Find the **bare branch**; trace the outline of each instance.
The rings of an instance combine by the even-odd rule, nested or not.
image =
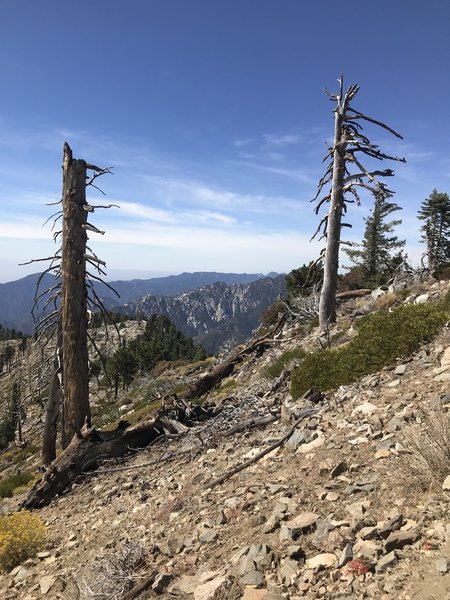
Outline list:
[[[102,231],[97,228],[91,224],[87,223],[84,223],[80,226],[84,229],[103,235],[105,234],[105,231]]]
[[[52,255],[54,256],[43,258],[37,259],[33,259],[27,262],[23,263],[19,263],[18,266],[23,266],[28,265],[33,263],[38,262],[53,260],[55,259],[55,255]],[[60,259],[62,257],[58,256],[56,258]]]
[[[57,219],[55,219],[55,223],[56,221],[56,220],[62,217],[62,211],[59,211],[53,214],[49,217],[46,220],[42,225],[43,228],[52,218],[57,217]]]
[[[367,116],[360,112],[348,106],[348,111],[352,112],[356,116],[350,117],[352,116],[347,116],[348,119],[363,119],[367,121],[377,125],[385,129],[391,133],[399,139],[403,139],[403,136],[401,135],[393,129],[382,122]]]

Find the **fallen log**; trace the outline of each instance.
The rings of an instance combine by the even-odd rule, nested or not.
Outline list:
[[[163,436],[166,432],[173,433],[179,433],[182,425],[162,416],[158,416],[154,419],[131,426],[125,421],[121,421],[115,430],[110,432],[104,432],[91,428],[84,428],[72,440],[67,448],[53,461],[40,480],[36,482],[21,506],[27,509],[40,508],[50,503],[55,496],[65,491],[79,475],[95,467],[103,460],[119,457],[147,446],[159,437]]]
[[[270,345],[274,341],[273,339],[276,334],[282,327],[286,320],[286,315],[283,315],[274,328],[267,334],[253,340],[246,346],[242,349],[234,353],[227,359],[219,364],[203,376],[189,385],[182,395],[183,400],[190,400],[202,396],[208,392],[225,378],[232,374],[235,367],[251,354],[256,352],[262,354]]]
[[[363,297],[368,295],[373,291],[370,289],[366,289],[362,288],[364,289],[348,290],[344,291],[336,294],[336,299],[341,299],[343,300],[356,298]]]

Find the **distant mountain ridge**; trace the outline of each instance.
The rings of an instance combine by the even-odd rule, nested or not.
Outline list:
[[[236,283],[228,284],[221,282],[169,296],[146,295],[139,300],[114,307],[115,311],[129,315],[147,318],[154,314],[166,315],[184,334],[192,337],[210,353],[229,348],[247,339],[258,326],[262,314],[278,297],[286,294],[285,275],[280,275],[273,278],[264,278],[248,283]]]
[[[135,279],[129,281],[121,280],[108,282],[108,284],[118,292],[120,299],[106,286],[96,282],[96,292],[108,308],[120,304],[124,304],[138,299],[149,294],[168,296],[220,282],[231,284],[240,283],[247,284],[266,277],[262,274],[243,274],[212,272],[195,272],[143,280]],[[36,273],[14,281],[0,284],[0,323],[6,327],[28,333],[33,333],[33,321],[30,315],[37,282],[42,274]],[[44,291],[54,285],[54,276],[47,273],[42,279],[40,290]],[[276,275],[270,272],[269,277]]]

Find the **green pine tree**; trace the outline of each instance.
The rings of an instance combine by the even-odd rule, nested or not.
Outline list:
[[[380,194],[375,198],[375,202],[370,216],[365,219],[366,226],[362,243],[358,249],[346,249],[345,251],[354,265],[362,274],[367,283],[379,284],[390,275],[399,261],[400,250],[405,244],[405,240],[399,240],[398,236],[393,234],[393,229],[402,223],[401,219],[395,219],[391,221],[385,221],[389,215],[401,209],[396,203],[387,201],[390,196]]]
[[[450,261],[450,199],[448,194],[439,192],[435,188],[429,197],[424,200],[418,213],[418,218],[424,221],[424,225],[420,228],[423,233],[422,239],[426,245],[426,253],[429,269],[434,270],[437,266]]]

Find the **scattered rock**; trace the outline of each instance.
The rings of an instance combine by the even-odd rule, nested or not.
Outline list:
[[[333,553],[323,553],[311,558],[306,560],[306,565],[305,565],[307,569],[314,569],[322,567],[329,568],[337,565],[338,560],[336,555]]]
[[[249,585],[257,587],[261,587],[264,583],[264,577],[259,571],[253,570],[246,573],[239,578],[240,583],[243,585]]]
[[[282,561],[278,569],[278,579],[280,583],[286,586],[291,586],[295,581],[298,575],[298,562],[294,560],[287,558]]]
[[[48,576],[44,576],[39,579],[39,585],[41,593],[41,594],[46,595],[52,587],[55,581],[54,577],[50,575],[46,575]]]
[[[448,573],[450,570],[450,566],[449,561],[447,558],[443,557],[439,557],[436,561],[436,569],[439,573],[444,574]]]
[[[173,579],[173,575],[169,574],[163,574],[161,573],[156,576],[151,588],[154,592],[158,594],[162,594]]]
[[[404,520],[403,514],[398,514],[392,518],[382,527],[378,529],[378,533],[380,537],[384,539],[388,538],[391,533],[401,528],[403,524]]]
[[[377,563],[375,567],[375,572],[379,573],[383,572],[395,565],[397,563],[398,559],[396,552],[392,551],[381,558]]]
[[[301,533],[315,525],[319,517],[316,513],[307,512],[301,514],[297,516],[293,519],[285,522],[282,526],[280,533],[280,540],[296,539],[300,533]]]
[[[412,529],[408,531],[395,531],[389,535],[385,543],[385,550],[389,552],[395,549],[402,549],[404,546],[413,544],[417,540],[419,536],[417,530]]]

